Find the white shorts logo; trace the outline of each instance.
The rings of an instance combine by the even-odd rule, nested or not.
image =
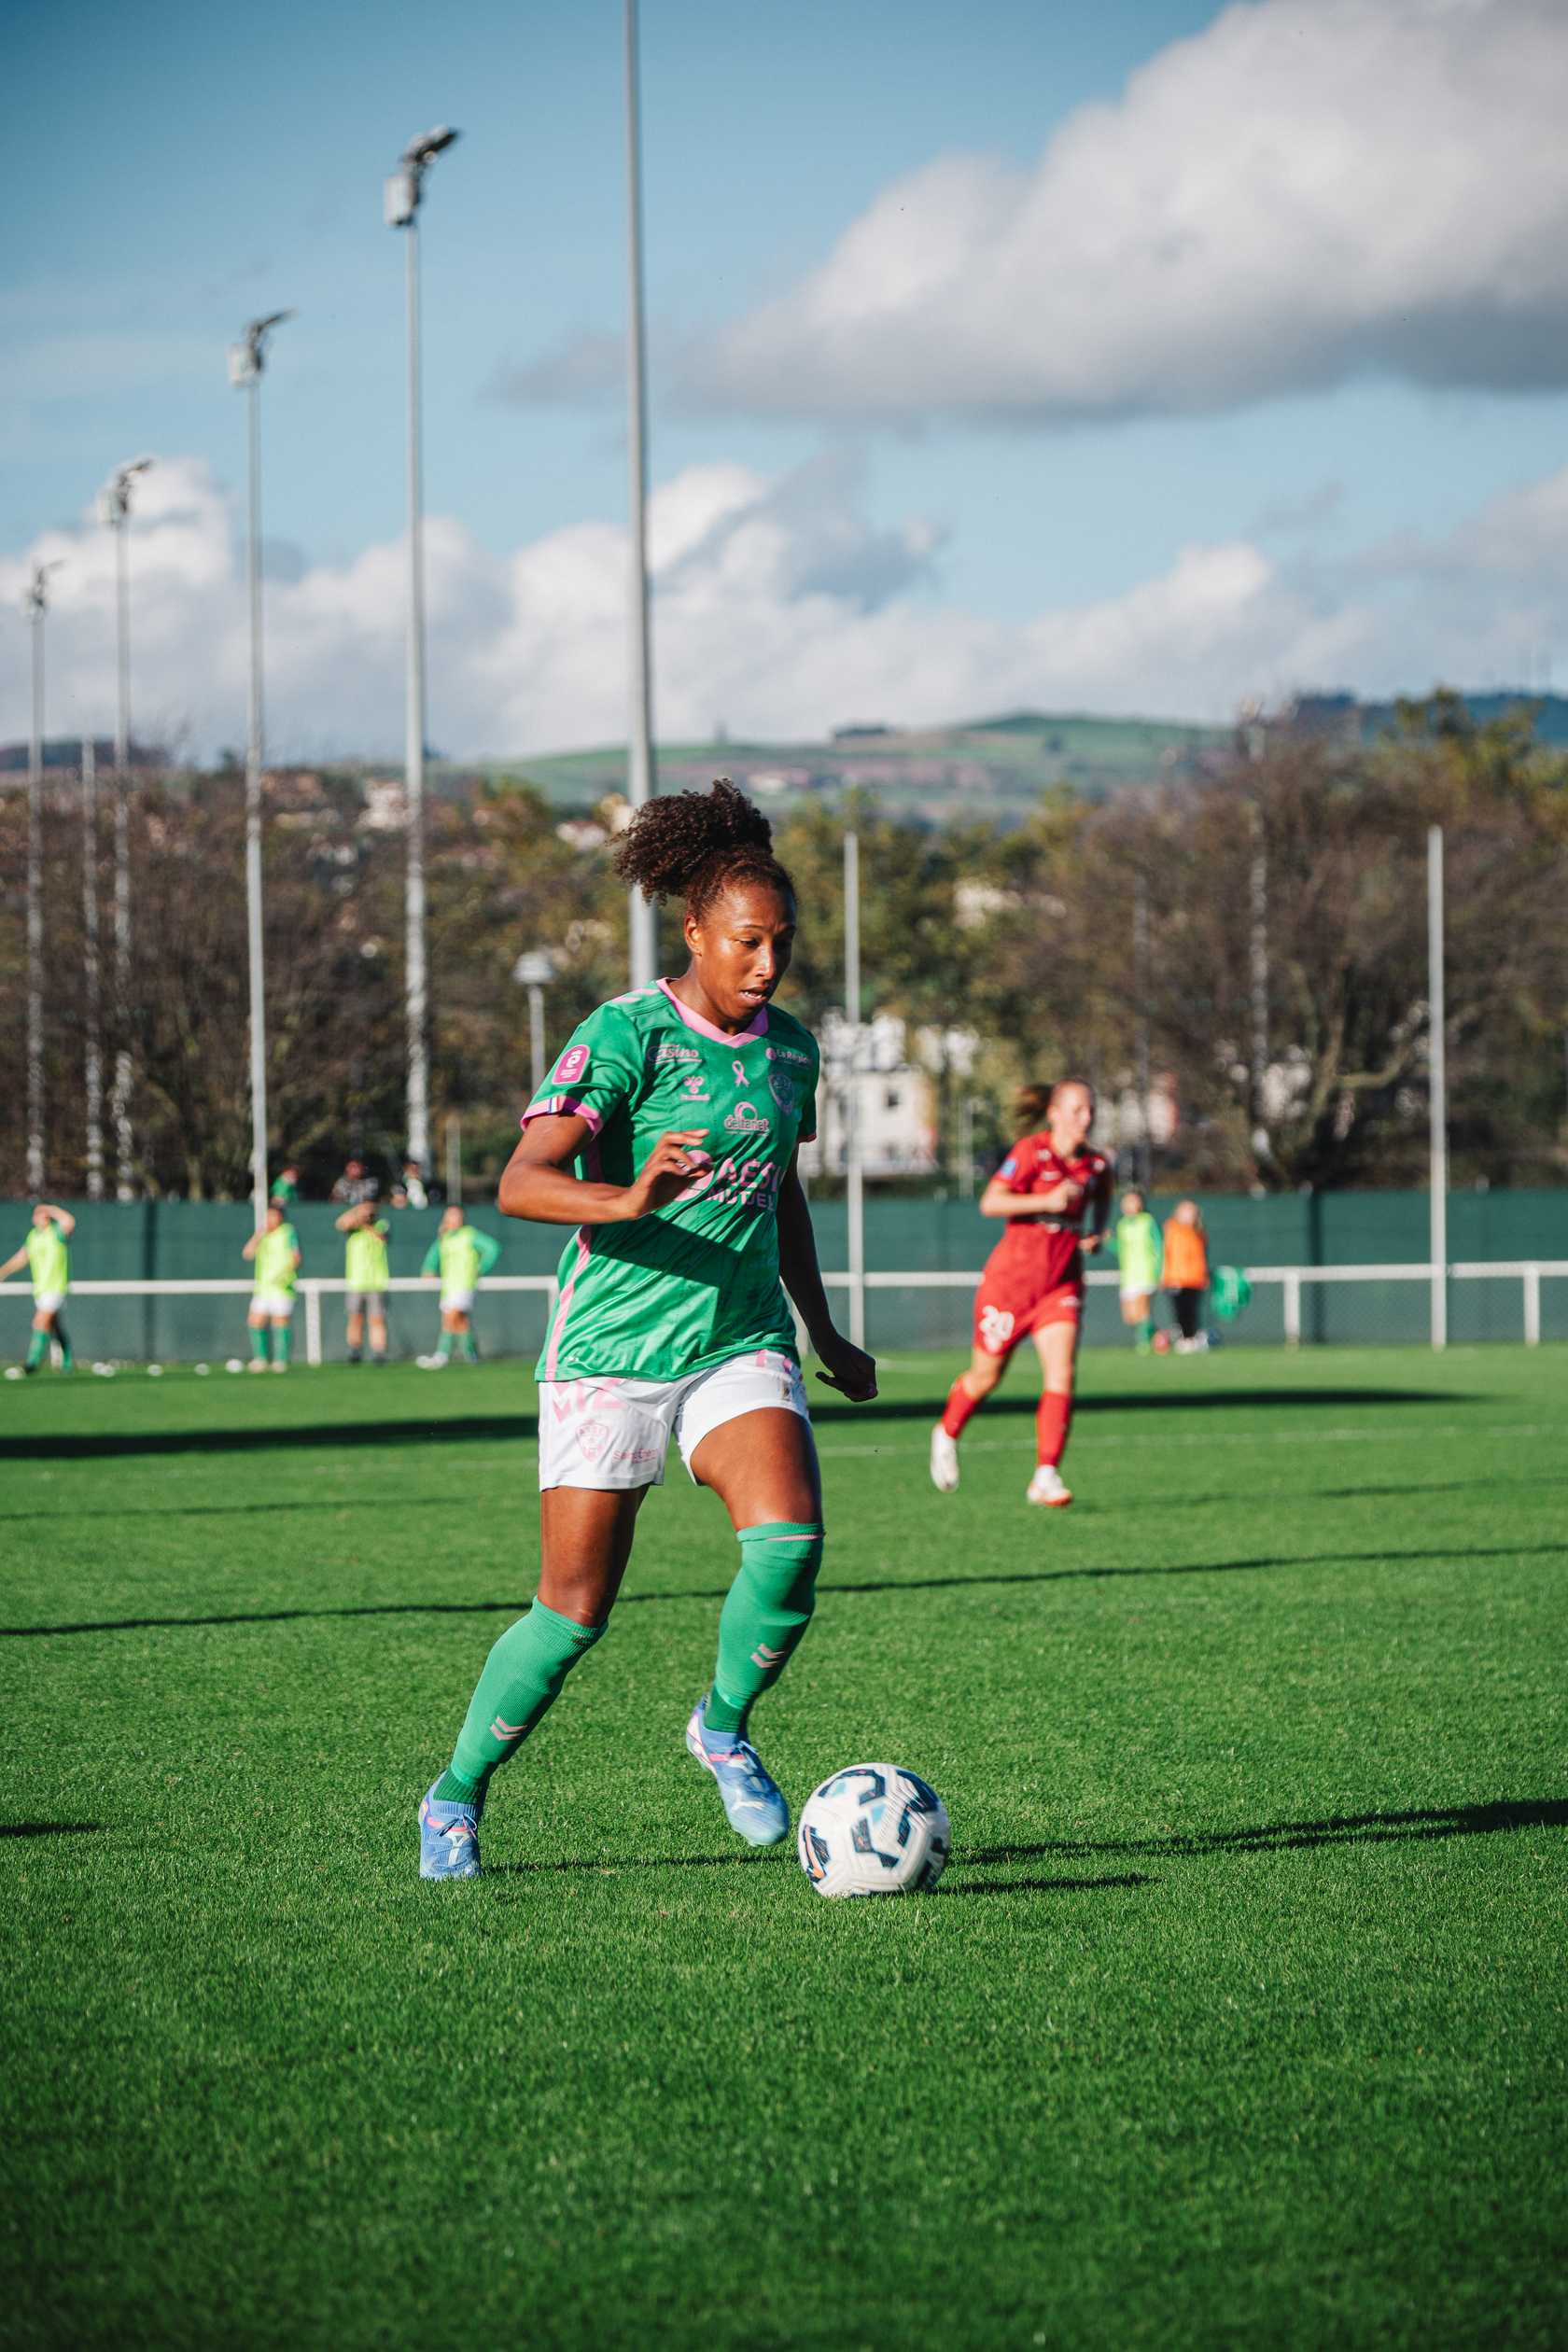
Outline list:
[[[982,1343],[988,1351],[999,1351],[1010,1338],[1014,1331],[1015,1319],[1013,1312],[987,1306],[981,1311],[980,1323]]]

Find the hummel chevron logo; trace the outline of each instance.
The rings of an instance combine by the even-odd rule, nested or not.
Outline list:
[[[749,1662],[763,1670],[769,1669],[782,1663],[788,1654],[783,1646],[776,1648],[764,1643],[761,1643],[756,1650],[751,1654]]]
[[[525,1727],[524,1723],[510,1725],[498,1714],[489,1728],[489,1736],[501,1740],[512,1739],[520,1736]]]

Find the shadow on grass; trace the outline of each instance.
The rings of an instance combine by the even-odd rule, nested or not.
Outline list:
[[[1542,1827],[1568,1827],[1568,1799],[1492,1800],[1477,1804],[1341,1816],[1223,1830],[1198,1831],[1132,1840],[1059,1840],[984,1849],[964,1857],[975,1865],[999,1865],[1052,1857],[1066,1859],[1107,1855],[1172,1859],[1207,1855],[1278,1851],[1363,1843],[1412,1842]]]
[[[58,1432],[0,1440],[0,1462],[153,1458],[182,1454],[258,1453],[287,1449],[348,1449],[413,1441],[438,1446],[534,1439],[539,1426],[534,1413],[469,1414],[440,1420],[407,1419],[114,1433]],[[1236,1408],[1333,1407],[1342,1409],[1382,1405],[1461,1405],[1477,1401],[1465,1393],[1371,1386],[1300,1387],[1258,1390],[1235,1385],[1200,1392],[1080,1397],[1076,1408],[1079,1415],[1229,1410]],[[814,1402],[812,1419],[818,1426],[931,1421],[943,1400],[936,1395],[916,1400],[878,1401],[870,1407]],[[1038,1401],[1032,1387],[1022,1384],[1015,1394],[987,1401],[987,1416],[1033,1416]]]
[[[1093,1877],[1039,1877],[955,1883],[945,1877],[934,1892],[939,1896],[963,1897],[1036,1893],[1067,1893],[1137,1888],[1160,1883],[1157,1878],[1145,1872]],[[996,1860],[995,1855],[980,1855],[958,1856],[956,1867],[972,1866]]]
[[[1568,1540],[1560,1543],[1479,1547],[1457,1544],[1426,1549],[1337,1551],[1303,1556],[1263,1556],[1228,1561],[1142,1565],[1090,1566],[834,1583],[820,1588],[823,1598],[1020,1587],[1050,1588],[1071,1582],[1130,1578],[1148,1579],[1366,1565],[1383,1567],[1423,1562],[1568,1557]],[[532,1605],[530,1596],[469,1602],[417,1602],[355,1604],[321,1609],[297,1608],[0,1627],[0,1640],[54,1637],[147,1630],[183,1630],[396,1617],[521,1615]],[[644,1605],[725,1602],[731,1589],[727,1587],[673,1591],[623,1592],[615,1605],[621,1609]]]
[[[26,1822],[11,1824],[0,1823],[0,1839],[28,1839],[97,1833],[104,1829],[105,1825],[93,1822],[43,1823]]]
[[[188,1519],[278,1515],[407,1512],[423,1508],[449,1512],[453,1497],[444,1495],[400,1495],[390,1504],[385,1497],[315,1497],[260,1502],[0,1512],[0,1524],[74,1524],[84,1521],[143,1519]],[[1568,1486],[1568,1474],[1541,1473],[1501,1478],[1457,1479],[1292,1490],[1302,1502],[1415,1497]],[[1213,1494],[1119,1495],[1114,1501],[1080,1500],[1074,1519],[1080,1524],[1140,1513],[1156,1513],[1163,1518],[1173,1513],[1232,1505],[1237,1498],[1234,1490]]]
[[[771,1850],[742,1853],[558,1860],[485,1866],[485,1877],[559,1873],[609,1877],[676,1869],[710,1869],[766,1867],[774,1857]],[[945,1896],[1001,1895],[1028,1893],[1069,1893],[1141,1887],[1159,1883],[1147,1873],[1124,1873],[1099,1877],[1038,1877],[963,1883],[945,1878],[935,1893]],[[996,1855],[960,1855],[958,1867],[996,1860]]]

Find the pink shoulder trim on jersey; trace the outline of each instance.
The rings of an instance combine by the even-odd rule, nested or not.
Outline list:
[[[532,1104],[521,1114],[520,1127],[525,1127],[529,1121],[542,1115],[580,1116],[587,1122],[591,1133],[596,1136],[603,1126],[602,1115],[591,1106],[568,1096],[557,1095]]]
[[[685,1025],[712,1041],[728,1046],[738,1040],[765,1034],[768,1024],[768,1008],[762,1007],[749,1024],[738,1031],[726,1031],[699,1015],[676,996],[668,981],[661,978],[658,987],[675,1008]]]

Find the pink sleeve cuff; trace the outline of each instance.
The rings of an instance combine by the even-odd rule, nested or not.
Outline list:
[[[520,1126],[524,1127],[533,1119],[544,1115],[580,1116],[585,1120],[592,1134],[598,1135],[604,1123],[601,1114],[586,1103],[567,1095],[556,1095],[534,1102],[522,1114]]]

